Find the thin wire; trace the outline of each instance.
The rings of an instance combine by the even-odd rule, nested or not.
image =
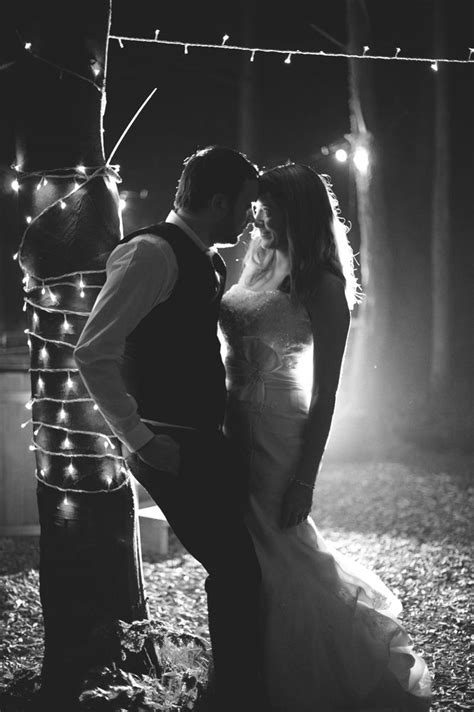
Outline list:
[[[69,493],[90,494],[90,495],[102,493],[110,493],[118,490],[130,482],[129,473],[124,467],[125,478],[123,482],[117,486],[106,489],[90,490],[63,488],[59,486],[49,483],[41,477],[35,472],[36,479],[45,486],[65,493]]]
[[[38,304],[34,302],[29,299],[24,299],[24,302],[28,304],[35,309],[45,311],[49,313],[53,313],[66,314],[80,316],[88,317],[91,312],[80,312],[71,310],[63,309],[57,309],[49,307],[45,307]]]
[[[440,62],[446,63],[469,64],[474,64],[472,59],[463,60],[459,59],[442,58],[408,57],[397,54],[392,56],[361,54],[355,54],[339,52],[314,51],[300,50],[285,50],[270,48],[256,48],[233,45],[221,44],[196,43],[148,38],[140,38],[124,36],[110,35],[108,40],[149,43],[199,48],[247,52],[252,53],[260,52],[261,53],[276,54],[296,56],[320,56],[333,58],[335,57],[351,59],[383,60],[388,61],[405,61],[429,63]]]
[[[157,90],[157,88],[155,87],[133,116],[129,123],[124,130],[122,134],[117,142],[114,147],[106,162],[106,165],[109,165],[119,146],[138,116],[152,97]]]
[[[44,454],[72,459],[82,457],[86,458],[99,459],[103,459],[108,458],[125,462],[125,458],[122,456],[114,455],[110,453],[98,454],[74,453],[62,453],[49,451],[43,448],[37,443],[32,438],[31,442],[31,446],[34,450],[38,450]]]
[[[57,64],[37,54],[31,48],[27,49],[25,46],[25,51],[29,53],[33,57],[38,60],[43,62],[57,69],[62,73],[63,72],[67,73],[93,85],[101,94],[104,90],[102,86],[98,84],[93,80],[83,75],[65,67]],[[24,46],[26,41],[24,41],[17,29],[17,34]]]

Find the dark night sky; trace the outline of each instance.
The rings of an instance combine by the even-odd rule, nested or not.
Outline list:
[[[239,147],[238,128],[239,85],[243,64],[249,62],[249,54],[190,48],[188,56],[178,47],[126,43],[123,49],[113,40],[110,46],[105,123],[106,153],[110,151],[128,120],[155,86],[158,90],[125,139],[115,158],[122,168],[123,191],[149,190],[147,199],[130,198],[124,217],[125,229],[163,218],[168,211],[183,159],[200,146],[214,142]],[[344,216],[354,224],[352,238],[357,248],[357,221],[349,168],[319,154],[320,147],[341,140],[349,130],[347,60],[337,58],[293,57],[291,65],[284,65],[284,55],[257,55],[252,65],[256,88],[255,109],[260,117],[257,155],[248,156],[262,166],[271,166],[289,159],[308,163],[331,176]],[[288,49],[339,51],[337,46],[310,27],[313,23],[341,43],[346,43],[345,0],[279,3],[262,0],[253,3],[212,1],[177,3],[114,0],[111,33],[151,38],[158,27],[161,39],[220,44],[223,34],[230,35],[229,44]],[[417,158],[417,152],[430,136],[434,75],[428,64],[373,62],[381,130],[388,150],[406,164],[399,167],[400,178]],[[398,45],[406,56],[433,57],[433,0],[366,0],[371,28],[370,53],[392,55]],[[445,56],[466,59],[474,40],[474,4],[468,0],[455,0],[447,4]],[[472,105],[473,68],[451,65],[449,69],[457,99],[452,104],[451,121],[459,126],[458,134],[468,130],[464,108]],[[456,169],[462,176],[465,165],[461,159]],[[249,13],[247,29],[243,18]]]
[[[125,231],[163,218],[169,210],[183,160],[198,147],[217,142],[239,148],[239,89],[243,66],[249,67],[249,54],[192,48],[186,56],[180,47],[127,43],[122,50],[116,41],[110,41],[105,121],[105,148],[107,157],[128,121],[155,86],[158,90],[130,131],[113,159],[121,165],[122,190],[130,193],[124,220]],[[255,78],[255,111],[259,118],[255,153],[248,156],[264,168],[290,159],[310,163],[319,171],[330,175],[344,215],[354,226],[350,236],[355,248],[359,247],[354,185],[347,165],[319,155],[320,147],[341,140],[349,130],[347,59],[294,56],[290,65],[285,65],[284,56],[257,54],[250,68]],[[159,27],[161,39],[220,44],[223,34],[230,35],[229,44],[272,48],[335,51],[337,46],[310,27],[316,25],[341,43],[346,43],[346,0],[294,0],[284,3],[267,0],[228,2],[209,0],[166,3],[155,0],[113,0],[112,33],[152,38]],[[403,233],[405,251],[399,255],[426,270],[430,228],[431,177],[432,157],[436,149],[433,140],[433,101],[436,76],[426,63],[372,61],[378,117],[378,137],[382,150],[379,158],[388,167],[387,200],[394,239]],[[474,61],[472,66],[440,65],[449,72],[453,210],[456,240],[452,250],[472,239],[473,101]],[[371,29],[370,53],[392,55],[398,45],[405,56],[433,56],[433,0],[366,0]],[[474,1],[452,0],[446,3],[446,56],[466,59],[474,42]],[[11,149],[2,161],[4,187],[11,181],[6,169],[15,157]],[[235,256],[226,251],[231,280],[235,275]],[[137,197],[142,188],[148,190],[147,199]],[[12,245],[16,238],[7,236]],[[419,170],[419,180],[413,176]]]

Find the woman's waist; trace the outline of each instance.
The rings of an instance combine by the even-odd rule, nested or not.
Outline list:
[[[226,370],[228,387],[239,387],[248,385],[250,383],[264,383],[269,387],[286,389],[303,388],[303,386],[297,366],[291,361],[285,363],[283,360],[277,364],[271,364],[261,363],[257,361],[251,362],[243,359],[233,358],[226,359]]]

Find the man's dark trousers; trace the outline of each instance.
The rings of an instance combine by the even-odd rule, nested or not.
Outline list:
[[[183,545],[204,567],[208,573],[206,584],[208,603],[209,626],[213,652],[217,698],[222,712],[264,710],[260,673],[261,667],[261,637],[259,621],[260,568],[251,537],[243,522],[243,510],[247,489],[246,477],[237,454],[220,430],[205,431],[167,427],[149,426],[156,433],[166,433],[179,442],[181,463],[178,475],[158,471],[147,465],[135,453],[127,459],[133,474],[162,510],[174,532]]]

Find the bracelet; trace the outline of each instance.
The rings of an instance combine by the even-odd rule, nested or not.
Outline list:
[[[315,483],[311,484],[308,483],[294,478],[293,482],[294,481],[297,484],[313,490],[315,489]]]

